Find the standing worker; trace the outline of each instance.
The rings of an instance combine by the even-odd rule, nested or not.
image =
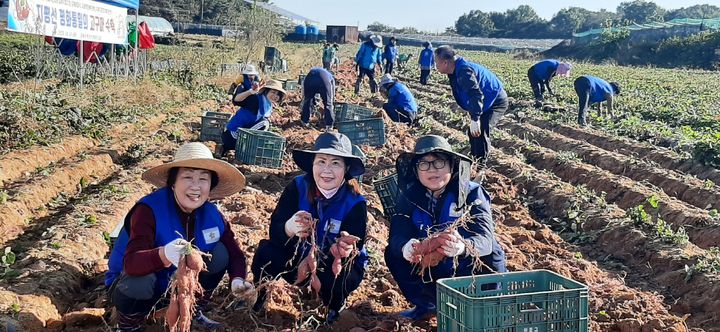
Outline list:
[[[320,94],[324,107],[324,114],[323,116],[325,124],[327,130],[331,129],[334,123],[334,105],[335,81],[331,72],[326,69],[316,67],[311,69],[306,76],[303,82],[302,88],[303,94],[303,99],[301,103],[301,122],[306,127],[310,127],[310,120],[311,112],[315,99],[315,94]]]
[[[497,124],[499,120],[508,108],[508,98],[502,83],[494,73],[482,65],[470,62],[457,55],[451,46],[444,45],[435,49],[436,65],[439,72],[447,74],[454,98],[459,106],[469,113],[471,119],[468,133],[472,155],[479,159],[481,165],[487,161],[491,147],[490,132]]]
[[[384,74],[381,79],[380,83],[382,92],[387,94],[388,101],[383,104],[383,109],[394,122],[398,122],[410,124],[414,123],[417,116],[418,107],[415,98],[407,87],[407,86],[399,82],[389,74]]]
[[[377,83],[375,80],[375,63],[382,68],[382,54],[381,50],[382,46],[382,40],[380,36],[375,35],[371,35],[367,41],[363,42],[355,57],[356,67],[358,70],[358,77],[355,86],[355,95],[359,94],[360,89],[364,76],[368,76],[371,91],[373,94],[377,92],[378,88]]]
[[[385,251],[385,262],[404,296],[415,307],[402,312],[401,316],[416,320],[428,319],[436,313],[436,279],[502,272],[507,272],[505,255],[496,238],[489,193],[483,187],[469,179],[470,158],[454,151],[445,138],[435,135],[427,135],[418,139],[413,151],[401,153],[397,160],[396,167],[400,191],[396,212],[391,218],[389,239]],[[441,241],[440,247],[429,252],[421,249],[423,241]],[[440,254],[431,263],[423,257]],[[484,284],[482,290],[495,289],[496,284],[489,288]]]
[[[546,88],[550,95],[554,95],[554,94],[550,86],[550,82],[554,76],[565,77],[569,77],[572,65],[569,63],[551,59],[547,59],[539,62],[530,67],[528,71],[528,77],[535,99],[535,106],[538,107],[542,106],[543,96]]]
[[[383,54],[383,57],[385,61],[385,67],[384,74],[392,74],[393,69],[398,56],[398,47],[396,46],[397,42],[396,38],[394,36],[389,39],[389,43],[385,47]]]
[[[608,114],[612,117],[614,95],[620,95],[620,87],[618,83],[614,82],[609,83],[602,79],[594,76],[586,75],[577,78],[574,82],[574,88],[579,99],[578,124],[582,126],[586,126],[588,109],[592,103],[601,103],[607,101]],[[601,111],[601,104],[598,104],[598,116],[602,116]]]
[[[335,60],[337,50],[328,43],[326,41],[323,51],[322,61],[323,63],[323,68],[330,71]]]
[[[430,77],[431,71],[435,66],[435,59],[432,47],[432,45],[429,41],[423,42],[423,50],[421,50],[418,62],[421,71],[420,78],[420,83],[427,86],[429,77]]]

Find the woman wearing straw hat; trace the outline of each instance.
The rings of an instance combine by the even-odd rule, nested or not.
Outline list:
[[[105,284],[108,289],[109,302],[117,309],[119,331],[141,331],[146,317],[163,296],[176,269],[183,250],[190,243],[203,252],[211,254],[211,258],[205,258],[207,269],[199,274],[199,281],[205,291],[203,297],[198,299],[195,316],[193,322],[200,325],[217,328],[220,324],[204,316],[210,296],[226,272],[230,275],[232,293],[240,295],[253,289],[253,285],[246,281],[246,260],[230,226],[216,206],[207,200],[229,196],[243,189],[245,185],[244,175],[230,164],[213,158],[211,151],[201,143],[193,142],[181,146],[175,154],[173,161],[153,168],[145,172],[141,178],[160,188],[139,200],[125,217],[123,228],[110,254]]]
[[[281,103],[286,94],[281,82],[274,80],[270,80],[263,85],[255,86],[251,89],[238,94],[235,99],[240,107],[226,125],[226,129],[222,135],[223,147],[222,156],[229,150],[234,150],[237,142],[238,132],[239,128],[244,128],[258,130],[268,130],[270,126],[269,117],[271,116],[273,104],[277,104]]]
[[[528,77],[535,99],[535,104],[537,107],[542,106],[543,98],[546,88],[550,95],[554,95],[554,94],[550,86],[550,82],[554,76],[563,77],[569,77],[572,66],[570,63],[551,59],[545,59],[531,66],[528,71]]]
[[[428,319],[436,313],[436,279],[506,271],[504,251],[499,245],[495,237],[489,194],[478,184],[469,180],[470,157],[454,152],[445,138],[433,134],[418,139],[412,152],[401,153],[396,164],[399,192],[396,214],[392,216],[388,245],[385,252],[385,261],[404,296],[416,307],[402,312],[402,316],[416,320]],[[429,238],[436,238],[440,246],[432,252],[419,252],[420,242]],[[419,264],[421,259],[432,254],[438,256],[434,263]],[[476,263],[479,257],[483,264]]]
[[[256,69],[254,65],[248,64],[243,69],[240,76],[232,83],[230,88],[228,94],[232,95],[232,101],[234,105],[239,106],[239,103],[235,101],[237,95],[245,91],[250,90],[254,87],[253,86],[259,85],[260,79],[259,73]]]
[[[365,170],[362,160],[353,155],[350,141],[345,135],[333,132],[327,132],[319,135],[312,150],[293,150],[293,160],[306,173],[295,178],[285,189],[271,217],[269,239],[260,241],[252,263],[252,269],[256,283],[281,276],[290,283],[305,280],[320,282],[319,294],[328,309],[327,323],[335,322],[345,304],[345,300],[359,285],[364,276],[364,271],[368,256],[364,246],[367,223],[367,202],[360,192],[360,185],[354,177],[362,175]],[[317,247],[317,280],[311,275],[298,276],[298,267],[310,257],[313,238]],[[331,266],[335,259],[341,259],[342,268],[336,276]],[[265,294],[261,291],[254,310],[262,310]]]

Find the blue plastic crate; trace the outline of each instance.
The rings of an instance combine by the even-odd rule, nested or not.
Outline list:
[[[220,112],[212,112],[208,111],[203,113],[201,117],[201,126],[200,141],[212,141],[220,143],[222,142],[222,134],[225,129],[225,127],[230,118],[232,114],[228,113]]]
[[[258,130],[246,129],[242,128],[238,130],[238,136],[236,148],[236,154],[235,159],[240,162],[247,164],[273,168],[281,168],[283,156],[286,144],[286,139],[282,136],[271,132]]]
[[[338,131],[339,132],[346,135],[350,139],[353,144],[361,145],[382,146],[385,142],[385,124],[382,118],[371,118],[373,119],[368,119],[353,121],[345,121],[337,123]]]
[[[525,331],[532,332],[556,331],[571,332],[585,332],[589,330],[588,309],[588,290],[587,286],[547,270],[534,270],[442,279],[437,281],[437,309],[438,331],[473,332]]]
[[[391,218],[395,214],[395,210],[398,193],[398,179],[396,173],[394,173],[384,176],[373,182],[373,186],[380,199],[386,218]]]
[[[336,103],[334,107],[336,117],[335,122],[353,121],[374,118],[378,118],[378,110],[373,109],[357,105],[344,103]]]

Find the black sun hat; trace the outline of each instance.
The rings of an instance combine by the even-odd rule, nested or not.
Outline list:
[[[348,137],[342,134],[334,132],[326,132],[319,135],[312,150],[293,150],[293,159],[300,169],[312,175],[313,162],[316,154],[324,154],[336,156],[344,158],[348,167],[346,174],[346,178],[356,177],[365,173],[365,167],[361,158],[352,154],[352,145]]]

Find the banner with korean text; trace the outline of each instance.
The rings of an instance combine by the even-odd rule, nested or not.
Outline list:
[[[89,0],[9,0],[8,16],[8,30],[17,32],[87,41],[118,44],[127,44],[127,25],[126,21],[127,9]]]

